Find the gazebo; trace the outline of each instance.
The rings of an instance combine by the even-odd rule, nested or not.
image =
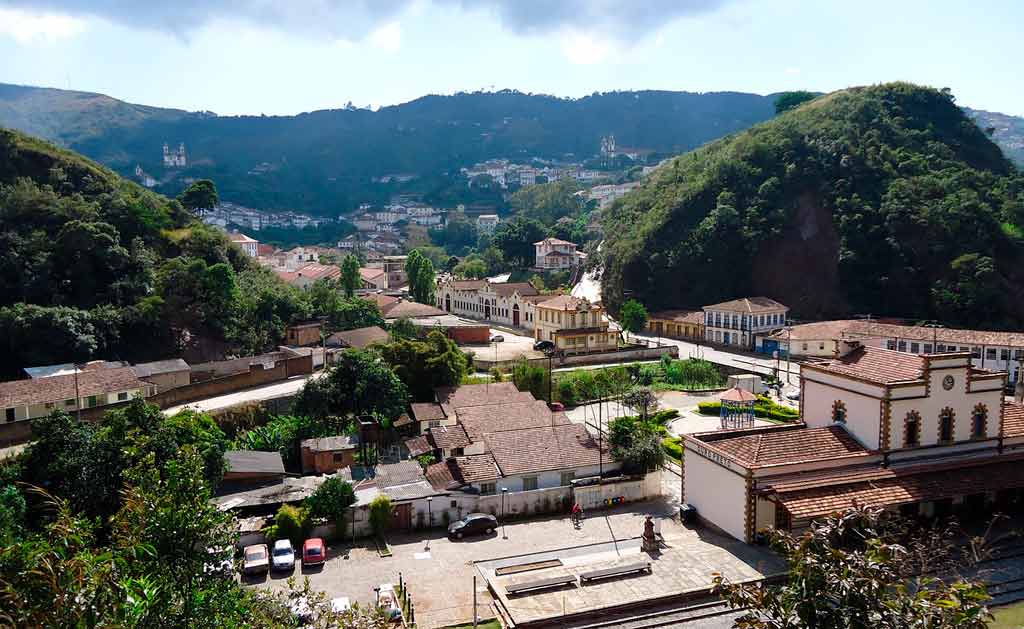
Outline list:
[[[721,408],[720,420],[722,429],[751,428],[754,423],[754,407],[758,397],[752,393],[737,386],[726,391],[720,396]]]

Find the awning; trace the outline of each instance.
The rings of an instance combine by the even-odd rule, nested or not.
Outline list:
[[[896,474],[888,478],[790,491],[774,491],[774,499],[786,509],[793,519],[815,518],[857,506],[883,507],[938,500],[1006,489],[1024,488],[1024,466],[1018,461],[1002,461],[938,471],[925,471],[902,475]]]

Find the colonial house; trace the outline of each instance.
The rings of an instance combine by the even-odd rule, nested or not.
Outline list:
[[[306,290],[318,280],[336,280],[340,278],[341,272],[339,267],[331,265],[323,265],[316,263],[309,263],[295,271],[275,270],[275,273],[285,282],[295,287]]]
[[[483,214],[477,217],[477,229],[480,234],[493,234],[499,223],[499,218],[497,214]]]
[[[1024,443],[1024,407],[1015,402],[1003,402],[1006,373],[973,368],[969,352],[917,355],[851,343],[831,360],[806,363],[801,370],[801,422],[796,424],[692,434],[684,437],[684,501],[693,505],[702,518],[740,540],[751,542],[758,530],[772,527],[794,531],[804,530],[815,519],[857,504],[894,510],[910,516],[941,516],[957,510],[979,513],[998,503],[1004,506],[1018,501],[1024,488],[1024,452],[1015,449]]]
[[[667,310],[649,314],[645,329],[648,333],[671,338],[701,341],[705,339],[705,317],[703,311]]]
[[[748,297],[703,307],[705,322],[705,340],[710,343],[734,346],[745,349],[755,349],[755,336],[784,327],[789,308],[767,297]]]
[[[89,369],[75,373],[0,383],[0,409],[5,423],[20,422],[47,416],[58,410],[73,413],[79,409],[92,409],[128,401],[137,397],[147,397],[156,393],[157,385],[142,380],[130,367]]]
[[[536,313],[536,304],[551,297],[542,295],[529,282],[502,283],[485,280],[459,280],[449,277],[439,282],[436,294],[437,306],[449,313],[460,316],[492,322],[510,327],[530,329],[534,328]]]
[[[384,290],[388,288],[387,273],[381,268],[377,268],[361,267],[359,271],[363,289],[372,290]]]
[[[568,295],[560,295],[538,303],[536,309],[535,340],[551,340],[558,350],[567,354],[578,354],[582,353],[615,350],[618,345],[618,334],[611,331],[602,306],[597,303],[591,303],[587,299]]]
[[[548,237],[541,241],[535,242],[535,268],[541,270],[563,270],[572,268],[579,264],[584,258],[583,254],[577,251],[577,244],[552,237]]]
[[[418,433],[423,434],[429,428],[440,426],[451,426],[457,424],[457,411],[474,407],[499,405],[514,402],[532,402],[536,399],[528,392],[520,392],[513,382],[502,382],[450,387],[442,387],[435,390],[435,401],[428,403],[412,403],[410,418],[419,428]]]
[[[914,354],[971,352],[973,367],[1008,372],[1010,383],[1016,383],[1020,375],[1020,362],[1024,357],[1024,333],[947,328],[938,326],[921,326],[903,325],[874,320],[835,320],[789,326],[765,336],[763,343],[776,343],[782,350],[789,349],[794,356],[813,357],[834,357],[844,344],[852,342]]]
[[[384,271],[386,275],[385,285],[381,288],[399,288],[409,283],[405,268],[408,257],[404,255],[386,255],[377,260],[367,262],[367,267],[373,269],[380,269]]]
[[[229,236],[229,240],[243,250],[249,257],[256,258],[258,255],[258,241],[242,233],[231,233]]]

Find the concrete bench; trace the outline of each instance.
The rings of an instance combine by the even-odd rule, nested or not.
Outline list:
[[[651,562],[639,562],[631,564],[592,571],[580,574],[580,583],[589,581],[615,577],[634,573],[651,572]]]
[[[565,575],[567,576],[556,577],[527,582],[515,585],[510,585],[505,587],[507,595],[512,595],[534,590],[545,589],[557,587],[576,583],[576,577],[572,575]]]

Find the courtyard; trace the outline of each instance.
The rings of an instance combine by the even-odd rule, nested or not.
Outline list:
[[[308,577],[313,589],[324,591],[329,598],[343,596],[361,604],[373,604],[375,596],[373,588],[383,583],[398,583],[400,573],[414,600],[417,625],[426,629],[472,622],[474,580],[476,576],[477,612],[481,618],[495,617],[487,582],[498,562],[520,562],[515,557],[545,553],[566,557],[567,563],[612,560],[637,555],[645,517],[651,515],[659,527],[667,547],[657,561],[658,592],[680,591],[709,585],[714,571],[741,578],[753,578],[782,569],[779,560],[765,550],[747,546],[706,529],[682,526],[674,516],[674,500],[656,499],[597,512],[588,512],[580,528],[575,528],[567,517],[558,516],[511,522],[492,535],[450,541],[442,529],[388,535],[392,556],[381,557],[371,539],[359,539],[354,543],[334,543],[329,546],[328,559],[324,567],[307,570],[297,566],[292,574],[278,573],[246,583],[278,590],[287,590],[287,577]],[[587,589],[591,604],[610,605],[626,593],[635,597],[629,586],[615,587],[614,583]],[[540,597],[539,609],[551,607]],[[575,601],[577,608],[589,604],[585,601]]]

